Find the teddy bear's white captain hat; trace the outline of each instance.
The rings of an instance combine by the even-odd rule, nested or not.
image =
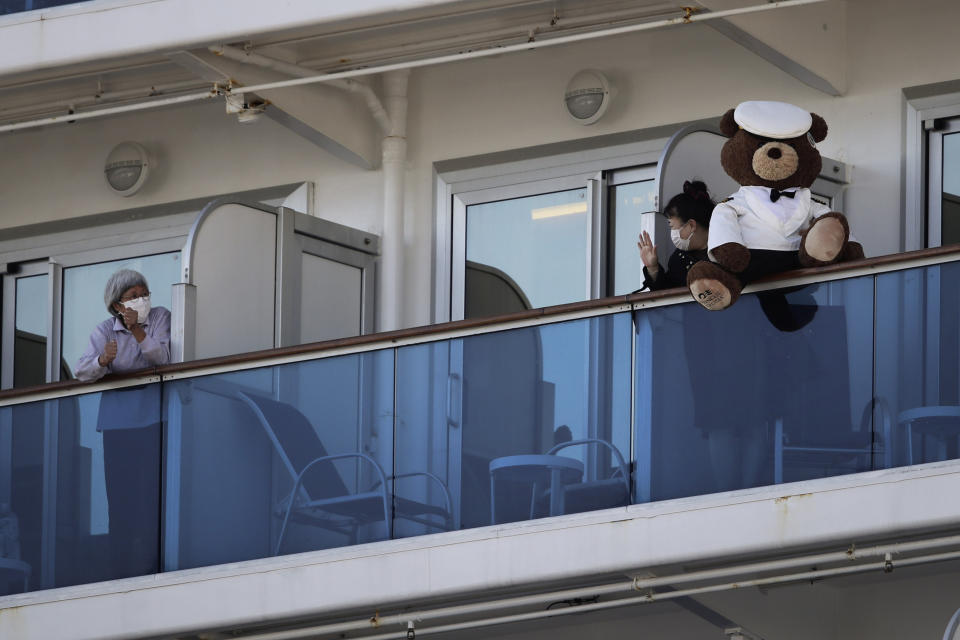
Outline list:
[[[751,133],[765,138],[782,139],[796,138],[808,132],[812,124],[812,116],[808,111],[788,103],[773,101],[747,101],[738,105],[734,112],[734,120],[743,129]]]

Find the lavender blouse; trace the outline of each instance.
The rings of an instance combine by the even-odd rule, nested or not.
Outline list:
[[[109,318],[96,326],[90,336],[89,346],[76,363],[75,374],[79,380],[88,381],[96,380],[109,373],[122,373],[167,364],[170,359],[170,313],[165,307],[153,307],[143,325],[146,336],[143,341],[138,343],[136,339],[119,318]],[[116,340],[118,347],[116,358],[106,367],[101,367],[98,360],[109,340]]]

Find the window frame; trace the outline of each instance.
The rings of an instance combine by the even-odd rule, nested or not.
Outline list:
[[[927,203],[926,226],[926,242],[929,247],[942,246],[943,156],[943,139],[945,135],[953,135],[960,134],[960,109],[956,115],[942,120],[937,118],[938,124],[927,127],[927,121],[925,125],[927,141],[927,184],[926,199]],[[944,126],[937,126],[942,122]]]
[[[591,219],[588,258],[590,265],[588,300],[605,296],[607,273],[607,172],[633,170],[655,180],[657,163],[664,146],[675,131],[685,125],[678,124],[542,146],[435,163],[435,207],[432,323],[463,319],[463,279],[465,264],[465,227],[466,207],[474,204],[576,188],[587,188]]]
[[[13,389],[14,385],[17,285],[18,279],[42,276],[47,276],[46,288],[49,294],[56,286],[59,273],[55,268],[56,264],[42,260],[35,260],[19,264],[12,274],[7,267],[2,274],[3,305],[0,317],[1,340],[0,351],[3,355],[0,365],[0,389]],[[53,312],[48,298],[48,306],[46,310],[46,348],[44,368],[45,378],[50,381],[52,364],[59,361],[52,358],[53,346],[51,339]]]
[[[595,184],[598,179],[597,174],[577,174],[571,176],[567,176],[496,188],[462,192],[453,195],[452,249],[451,282],[450,292],[452,318],[460,320],[464,318],[465,293],[462,287],[456,287],[454,283],[465,282],[466,252],[466,231],[467,209],[472,205],[527,197],[570,190],[586,188],[587,194],[589,232],[587,237],[586,264],[587,277],[584,283],[584,299],[592,299],[595,279],[593,260],[594,246],[593,239],[596,233],[598,211],[595,202]]]
[[[205,207],[220,196],[211,196],[4,229],[4,238],[0,242],[0,280],[4,293],[0,300],[0,389],[13,388],[13,328],[16,310],[16,295],[6,295],[9,288],[15,286],[16,279],[25,275],[20,268],[29,269],[32,275],[48,274],[46,382],[59,382],[62,332],[63,268],[141,257],[183,250],[196,220]],[[259,201],[282,200],[309,183],[291,183],[236,193],[229,196]]]
[[[901,251],[919,250],[930,246],[928,197],[929,193],[929,131],[933,129],[935,120],[960,116],[960,80],[903,88],[903,124],[904,146],[901,165],[901,176],[903,181],[902,210],[902,236],[900,246]]]

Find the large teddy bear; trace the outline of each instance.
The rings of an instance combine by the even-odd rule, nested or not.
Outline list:
[[[687,284],[695,300],[709,310],[722,310],[736,302],[744,285],[765,275],[806,266],[816,266],[863,258],[862,246],[851,237],[846,218],[812,197],[810,187],[821,171],[821,157],[815,145],[826,137],[827,126],[823,118],[788,103],[763,101],[743,102],[723,115],[720,129],[729,139],[722,148],[721,162],[725,172],[740,184],[742,188],[714,208],[709,228],[708,247],[709,261],[700,261],[689,270]]]

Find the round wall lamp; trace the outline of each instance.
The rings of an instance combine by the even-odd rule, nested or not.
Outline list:
[[[578,72],[568,83],[564,96],[564,104],[567,111],[572,118],[579,123],[585,125],[592,124],[601,118],[609,106],[611,99],[611,88],[610,84],[603,74],[598,71],[589,69]]]
[[[146,181],[149,171],[148,155],[143,146],[134,142],[123,142],[114,147],[108,155],[105,163],[104,172],[107,184],[113,192],[126,197],[132,196],[139,191]]]

